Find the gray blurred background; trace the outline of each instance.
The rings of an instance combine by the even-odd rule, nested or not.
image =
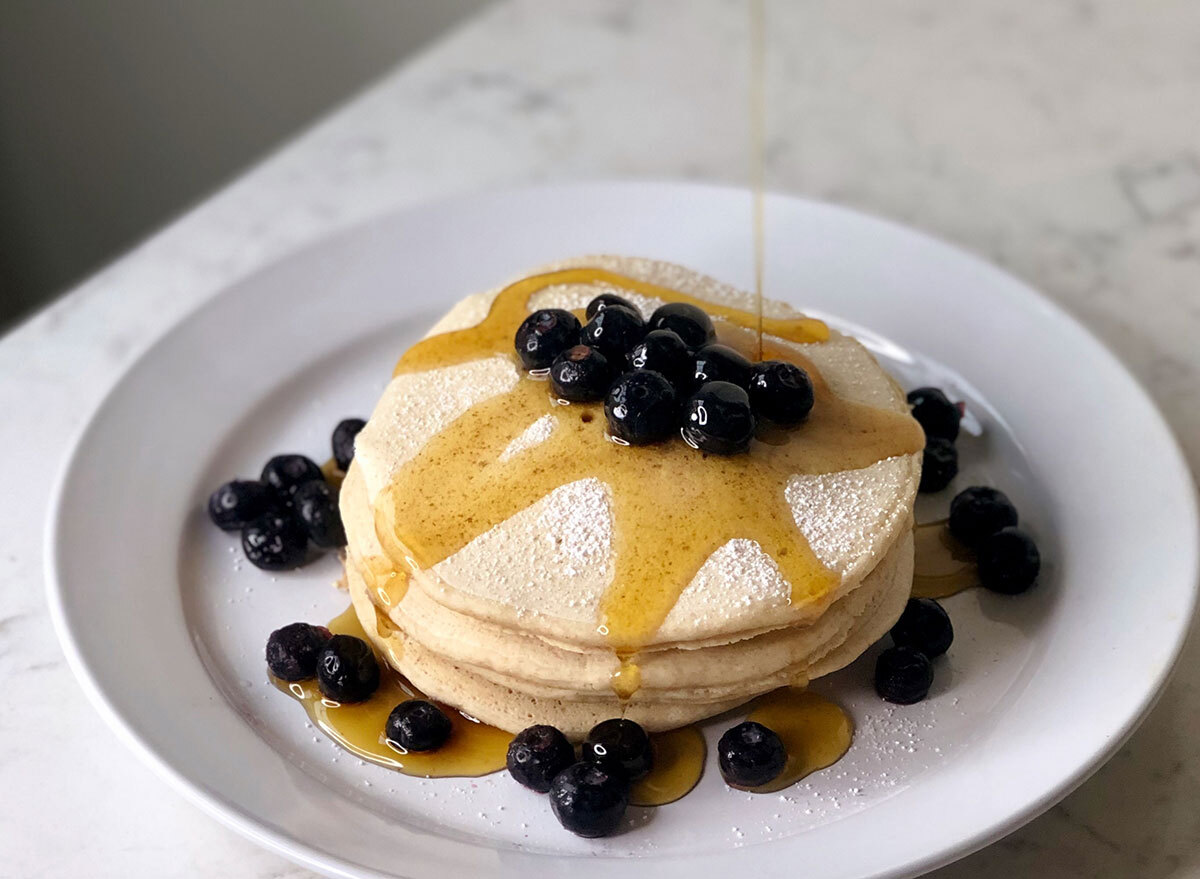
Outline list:
[[[486,0],[77,0],[0,0],[0,329],[124,251],[308,123],[484,5]]]

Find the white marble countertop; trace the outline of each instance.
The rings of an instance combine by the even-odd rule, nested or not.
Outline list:
[[[0,341],[0,435],[6,463],[5,502],[0,507],[0,663],[7,694],[0,733],[0,877],[273,877],[310,875],[227,831],[185,802],[123,748],[86,703],[56,644],[43,598],[42,548],[48,491],[71,437],[117,374],[166,327],[226,284],[334,230],[403,205],[474,188],[558,179],[647,177],[742,182],[747,161],[744,93],[745,9],[733,0],[577,1],[519,0],[490,9]],[[1200,5],[1191,0],[1047,0],[1041,3],[837,0],[773,1],[769,52],[769,184],[773,189],[845,203],[925,229],[991,259],[1045,291],[1104,339],[1150,390],[1200,471]],[[1108,765],[1061,804],[1009,838],[936,874],[941,877],[1200,877],[1200,742],[1190,734],[1200,722],[1200,651],[1194,639],[1173,682],[1144,726]]]

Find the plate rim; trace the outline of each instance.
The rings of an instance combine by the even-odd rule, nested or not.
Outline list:
[[[71,438],[52,483],[43,535],[46,597],[51,621],[67,662],[89,701],[124,745],[188,801],[242,836],[305,867],[329,876],[389,879],[398,874],[382,873],[300,840],[272,826],[188,778],[158,752],[111,702],[80,649],[68,617],[66,591],[59,573],[65,496],[98,420],[127,379],[200,313],[304,252],[329,246],[401,217],[434,209],[460,209],[481,198],[499,199],[604,192],[624,188],[634,192],[750,194],[745,187],[672,180],[611,180],[480,189],[443,198],[430,199],[378,214],[293,247],[246,274],[228,281],[160,329],[137,355],[118,372]],[[1160,462],[1176,475],[1194,539],[1189,543],[1191,588],[1170,647],[1133,709],[1104,745],[1079,762],[1065,778],[1007,817],[991,821],[973,833],[924,856],[869,874],[874,879],[910,877],[947,865],[989,845],[1041,815],[1079,787],[1127,742],[1157,703],[1178,666],[1200,603],[1200,494],[1182,446],[1153,397],[1113,351],[1070,312],[1023,279],[965,248],[918,228],[854,208],[806,196],[769,191],[768,202],[798,202],[909,237],[1005,278],[1012,288],[1005,295],[1021,297],[1027,304],[1049,313],[1075,330],[1096,356],[1106,359],[1147,407],[1171,460]],[[560,855],[520,852],[548,863]],[[603,855],[590,860],[632,862],[626,859]],[[644,863],[660,863],[662,858],[650,858]]]

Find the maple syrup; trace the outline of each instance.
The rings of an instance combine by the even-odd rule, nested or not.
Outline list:
[[[914,569],[912,597],[943,599],[979,584],[975,553],[951,534],[947,526],[947,520],[943,519],[934,522],[918,525],[914,530]]]
[[[650,735],[653,757],[653,767],[650,773],[633,785],[630,795],[631,804],[639,806],[656,806],[668,804],[681,798],[691,791],[699,781],[702,775],[706,756],[705,736],[694,726],[687,726],[674,730]]]
[[[849,749],[853,735],[853,722],[840,706],[816,694],[800,689],[788,687],[776,690],[757,699],[747,719],[759,723],[775,732],[783,742],[787,753],[787,762],[781,775],[764,785],[748,789],[755,793],[772,793],[790,786],[811,773],[827,767],[838,761]]]

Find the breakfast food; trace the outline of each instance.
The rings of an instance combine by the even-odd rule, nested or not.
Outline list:
[[[640,260],[594,258],[549,268],[502,290],[461,301],[404,359],[357,441],[341,495],[348,588],[364,629],[383,656],[423,692],[512,733],[536,723],[552,725],[577,740],[600,721],[621,716],[653,731],[671,729],[727,710],[776,687],[805,682],[849,663],[892,626],[908,598],[912,561],[911,524],[924,438],[897,386],[857,342],[775,304],[765,323],[764,356],[756,366],[751,298],[680,267]],[[625,358],[651,332],[670,333],[693,352],[690,375],[633,368]],[[523,374],[520,366],[549,373],[580,402],[557,403],[547,383]],[[586,324],[574,313],[604,293]],[[677,344],[634,352],[647,357]],[[597,344],[576,352],[581,337]]]
[[[960,404],[930,386],[904,394],[858,342],[779,304],[764,303],[681,267],[644,260],[596,257],[553,265],[498,290],[466,297],[402,357],[370,420],[345,419],[332,431],[332,457],[323,467],[296,453],[271,457],[258,480],[233,480],[211,494],[207,512],[222,530],[240,532],[247,559],[268,571],[299,567],[316,548],[342,548],[351,608],[325,626],[297,622],[270,633],[265,656],[275,686],[302,702],[313,723],[360,757],[416,776],[475,776],[505,768],[520,785],[548,796],[551,811],[567,830],[588,838],[616,831],[628,806],[669,804],[692,790],[705,765],[705,739],[694,723],[749,703],[745,719],[725,728],[717,746],[717,767],[730,788],[768,794],[836,762],[850,746],[854,723],[837,704],[805,690],[809,681],[846,666],[887,633],[892,644],[875,658],[874,685],[879,697],[898,706],[925,700],[955,635],[949,616],[936,599],[975,585],[1012,595],[1034,585],[1041,558],[1009,498],[994,488],[973,485],[954,496],[947,520],[913,527],[914,494],[945,490],[957,477]]]

